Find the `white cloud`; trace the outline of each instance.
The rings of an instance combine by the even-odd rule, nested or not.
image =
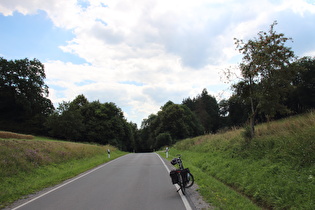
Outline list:
[[[306,56],[315,57],[315,50],[313,51],[308,51],[301,55],[303,56],[301,57]]]
[[[216,96],[228,88],[220,78],[223,70],[239,62],[240,57],[235,48],[233,38],[249,39],[255,36],[260,30],[268,30],[270,24],[281,14],[289,14],[292,18],[314,20],[315,6],[301,0],[282,0],[274,1],[262,0],[258,1],[248,0],[239,1],[233,0],[198,0],[186,2],[178,0],[145,0],[127,1],[117,0],[113,1],[103,0],[69,0],[65,1],[55,0],[36,1],[32,0],[5,0],[0,2],[0,13],[7,15],[13,15],[14,10],[24,14],[35,14],[39,10],[45,11],[56,27],[60,27],[71,30],[76,37],[60,48],[65,52],[74,54],[86,60],[87,64],[79,65],[57,61],[51,61],[46,63],[47,84],[51,86],[50,95],[53,102],[57,102],[73,100],[76,95],[83,94],[87,96],[89,100],[112,101],[124,110],[128,119],[133,121],[140,125],[141,120],[152,113],[156,113],[162,104],[170,100],[180,104],[182,99],[195,96],[201,92],[203,88],[207,88],[208,92]],[[279,21],[279,25],[284,26],[289,15]],[[314,38],[307,37],[309,41],[314,42]],[[302,36],[302,30],[297,36]],[[311,48],[308,52],[315,52]],[[289,27],[281,27],[288,30]]]

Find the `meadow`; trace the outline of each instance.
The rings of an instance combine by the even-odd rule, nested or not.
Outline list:
[[[45,138],[0,131],[0,207],[1,208],[24,196],[34,193],[46,187],[52,186],[77,175],[85,171],[95,167],[110,160],[126,154],[109,145],[104,146],[78,143],[66,142]],[[107,158],[107,149],[111,149],[111,159]]]
[[[191,169],[199,186],[199,191],[206,201],[220,209],[315,209],[315,112],[310,113],[281,120],[258,125],[256,128],[256,136],[249,144],[244,139],[245,129],[234,129],[220,134],[199,136],[199,137],[184,140],[179,142],[170,148],[170,160],[177,154],[181,154],[185,166]]]

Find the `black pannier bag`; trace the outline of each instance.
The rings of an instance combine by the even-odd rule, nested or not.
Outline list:
[[[189,181],[187,180],[188,178],[187,179],[188,175],[189,171],[190,172],[188,168],[181,170],[181,175],[184,182],[185,182]]]
[[[184,182],[188,182],[189,181],[188,178],[188,173],[190,173],[189,169],[188,168],[184,168],[186,169],[181,170],[180,174],[182,177]]]
[[[172,170],[171,172],[170,170],[170,176],[172,180],[172,184],[177,184],[179,182],[177,172],[176,170]]]

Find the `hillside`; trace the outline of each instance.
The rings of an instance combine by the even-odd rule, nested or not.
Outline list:
[[[125,154],[126,154],[109,145],[104,146],[60,141],[44,138],[5,132],[0,131],[0,206],[1,208],[18,199],[22,196],[30,194],[46,187],[54,185],[94,167]],[[111,149],[111,158],[107,158],[107,149]]]
[[[259,125],[255,128],[257,134],[250,144],[246,144],[243,135],[245,129],[235,129],[224,133],[213,135],[206,135],[184,140],[179,142],[171,148],[171,155],[181,154],[186,167],[189,167],[194,173],[201,193],[207,201],[220,208],[225,209],[244,209],[253,207],[244,207],[248,204],[243,204],[239,197],[248,198],[261,208],[276,209],[315,209],[315,113],[311,112],[304,115],[292,117],[282,120]],[[229,187],[223,189],[222,184]]]

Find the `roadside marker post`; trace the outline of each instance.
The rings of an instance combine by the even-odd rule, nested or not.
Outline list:
[[[110,149],[107,149],[108,157],[109,159],[110,157]]]

